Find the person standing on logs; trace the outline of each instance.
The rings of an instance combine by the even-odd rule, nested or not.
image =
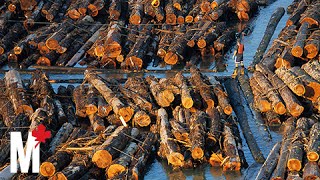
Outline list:
[[[244,49],[244,44],[241,43],[241,39],[239,36],[237,42],[237,47],[235,53],[234,51],[233,59],[235,59],[235,67],[234,71],[232,75],[232,78],[235,78],[237,76],[238,72],[239,63],[241,65],[240,74],[243,75],[244,73],[243,55]]]

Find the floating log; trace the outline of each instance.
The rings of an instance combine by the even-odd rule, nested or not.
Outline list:
[[[303,179],[305,180],[309,180],[316,179],[320,177],[320,171],[319,167],[316,162],[307,162],[303,170]]]
[[[302,69],[314,79],[318,81],[319,83],[320,81],[320,71],[319,67],[320,65],[319,61],[315,60],[311,61],[310,61],[301,66]]]
[[[187,83],[184,77],[181,72],[180,72],[175,75],[175,79],[174,80],[175,82],[178,86],[181,92],[180,91],[181,97],[181,102],[183,106],[183,107],[187,108],[191,108],[193,105],[193,100],[190,94],[190,90],[188,88]]]
[[[295,39],[295,43],[292,48],[291,52],[293,56],[297,57],[301,57],[303,54],[303,52],[305,44],[309,30],[308,31],[309,25],[310,24],[306,22],[302,24],[301,25],[299,29],[298,33]]]
[[[112,0],[110,3],[109,10],[109,14],[110,20],[119,20],[119,18],[121,14],[121,7],[122,1],[120,1]]]
[[[312,162],[314,161],[318,161],[319,159],[319,155],[320,151],[319,150],[320,140],[320,136],[319,132],[320,128],[320,123],[315,123],[312,127],[310,131],[309,137],[309,141],[307,145],[307,156],[308,160]]]
[[[275,72],[278,76],[291,90],[293,92],[297,95],[299,96],[303,96],[305,92],[305,88],[302,82],[297,78],[295,74],[290,71],[289,71],[284,68],[278,68]]]
[[[129,166],[131,162],[131,160],[133,156],[138,149],[138,145],[134,142],[132,142],[124,149],[123,154],[121,154],[119,158],[114,161],[108,168],[106,171],[107,177],[111,179],[112,179],[126,170]]]
[[[240,171],[241,167],[241,165],[237,147],[236,142],[233,135],[231,130],[228,126],[224,126],[224,130],[223,132],[224,138],[223,145],[224,149],[224,153],[227,157],[228,158],[227,162],[224,162],[223,167],[223,171]]]
[[[144,141],[143,142],[140,146],[141,146],[135,154],[134,157],[136,158],[132,160],[131,165],[131,170],[132,178],[135,180],[137,180],[142,177],[142,173],[145,169],[145,166],[147,162],[149,156],[150,156],[152,148],[155,143],[157,139],[155,135],[151,132],[149,132],[145,137]]]
[[[16,115],[17,115],[21,113],[25,113],[29,115],[29,116],[33,113],[33,109],[31,105],[29,103],[27,99],[27,97],[24,91],[24,89],[21,77],[18,71],[14,70],[11,70],[5,73],[5,82],[8,95],[9,98],[12,104]]]
[[[276,167],[277,163],[278,160],[280,155],[280,151],[281,143],[279,143],[279,142],[275,144],[271,150],[266,160],[260,169],[255,179],[258,180],[267,180],[271,178],[272,173]]]
[[[261,72],[266,75],[272,84],[274,86],[272,87],[278,90],[278,91],[285,103],[286,107],[291,115],[295,117],[297,117],[301,115],[301,114],[304,110],[304,108],[299,101],[290,90],[284,83],[281,79],[277,77],[274,73],[269,70],[264,66],[261,64],[257,64],[256,66],[256,70]]]
[[[120,116],[124,119],[124,121],[128,122],[131,118],[133,116],[134,112],[132,108],[124,105],[115,95],[111,89],[102,81],[100,79],[97,75],[89,71],[85,71],[85,76],[89,83],[95,87],[101,94],[105,99],[112,107],[114,112]]]
[[[306,91],[304,95],[306,97],[313,102],[314,102],[319,98],[320,94],[320,84],[310,76],[303,70],[300,67],[296,66],[289,69],[289,70],[297,76],[304,84]]]
[[[284,138],[281,144],[280,156],[279,157],[276,168],[275,169],[271,178],[273,180],[280,179],[284,179],[285,177],[286,169],[286,165],[288,161],[288,150],[290,143],[292,139],[295,128],[296,122],[295,118],[290,118],[286,120],[284,124]]]
[[[261,112],[267,112],[271,110],[272,108],[271,104],[267,98],[263,96],[262,91],[261,93],[262,88],[260,87],[258,83],[254,78],[250,78],[250,87],[251,87],[254,98],[254,106]]]
[[[166,18],[165,16],[166,21],[164,21],[168,24],[172,24],[172,25],[176,24],[177,20],[175,9],[173,5],[173,0],[168,0],[167,2],[166,0],[166,4],[164,10],[165,10]]]
[[[284,14],[285,13],[285,9],[282,7],[278,7],[273,13],[271,16],[267,26],[263,37],[255,54],[253,58],[253,60],[250,66],[253,67],[258,63],[259,63],[262,57],[268,46],[271,39],[278,24],[280,20]]]
[[[281,54],[277,59],[274,66],[278,69],[279,68],[284,67],[288,69],[291,67],[293,67],[294,63],[294,57],[291,53],[291,47],[288,46],[287,45]]]
[[[54,137],[50,143],[50,147],[48,151],[49,154],[54,154],[54,153],[59,145],[60,145],[66,141],[71,133],[73,129],[73,128],[72,124],[68,123],[64,123]]]
[[[110,166],[113,160],[117,158],[122,150],[126,147],[127,144],[130,140],[130,138],[135,138],[138,134],[138,130],[136,129],[128,129],[123,126],[119,126],[111,135],[107,137],[106,141],[101,145],[96,148],[94,153],[92,157],[92,161],[97,167],[102,168],[106,168]]]
[[[160,137],[161,141],[160,142],[160,147],[158,153],[159,156],[167,159],[168,163],[175,167],[181,167],[184,163],[184,156],[180,153],[180,149],[177,143],[172,139],[172,135],[169,129],[170,127],[167,113],[164,108],[160,108],[158,111],[158,118]]]
[[[206,114],[202,111],[197,111],[197,112],[193,114],[190,120],[190,139],[192,146],[191,148],[192,158],[196,160],[202,160],[204,156],[205,148],[204,150],[205,144],[205,138],[206,128],[205,130],[206,124]]]
[[[143,2],[142,0],[134,0],[131,5],[131,2],[130,5],[132,8],[131,14],[129,20],[130,23],[135,25],[139,25],[142,21],[144,13]]]
[[[304,49],[306,53],[306,57],[310,59],[315,58],[318,54],[320,47],[320,30],[316,30],[312,32],[312,33],[307,40],[306,45],[305,43]]]
[[[76,154],[73,158],[70,164],[61,171],[57,173],[49,179],[55,180],[62,179],[80,179],[88,170],[91,166],[92,164],[88,156],[89,155],[86,155]]]
[[[234,30],[233,28],[223,32],[221,36],[220,35],[216,41],[214,41],[214,49],[217,51],[225,51],[229,48],[230,48],[231,43],[235,40],[235,32],[236,34],[235,28]]]
[[[201,77],[201,75],[200,70],[193,67],[191,68],[190,69],[191,75],[190,79],[192,83],[193,86],[200,92],[201,96],[206,103],[206,108],[210,108],[214,107],[214,103],[215,105],[213,98],[212,99],[211,89],[209,85],[205,83]]]
[[[283,114],[286,112],[286,108],[282,101],[280,96],[278,92],[274,90],[273,91],[273,87],[266,77],[261,73],[256,71],[253,75],[253,77],[262,89],[260,90],[264,90],[263,93],[264,94],[267,96],[270,101],[275,112],[279,114]],[[265,91],[267,92],[264,92]]]
[[[230,102],[238,118],[238,120],[247,143],[248,143],[249,148],[256,162],[260,163],[264,163],[265,159],[253,136],[248,124],[247,115],[245,112],[244,108],[241,101],[241,97],[238,89],[236,81],[233,79],[227,79],[224,84],[225,84],[226,90],[229,96]]]
[[[67,166],[71,162],[72,158],[72,154],[68,152],[64,151],[57,151],[54,155],[50,156],[46,161],[41,164],[40,169],[40,174],[45,177],[50,177],[54,175],[55,173],[60,171]]]
[[[174,95],[171,91],[167,90],[163,90],[162,86],[161,85],[155,77],[149,76],[146,79],[147,82],[149,83],[151,92],[153,96],[157,102],[158,105],[162,107],[166,107],[170,106],[171,102],[175,101],[174,100]]]
[[[216,25],[212,27],[202,35],[197,42],[197,46],[200,48],[204,48],[210,45],[212,45],[212,41],[213,43],[221,34],[226,27],[226,23],[224,22],[218,22],[220,23],[216,23]]]

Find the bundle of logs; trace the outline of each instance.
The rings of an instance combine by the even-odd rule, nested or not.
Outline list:
[[[282,30],[260,62],[255,67],[255,71],[250,80],[250,84],[254,97],[254,104],[256,109],[265,115],[268,120],[268,124],[272,126],[276,126],[280,124],[280,115],[287,115],[297,117],[303,115],[307,115],[313,112],[320,112],[319,101],[320,103],[320,57],[319,53],[320,45],[320,30],[319,28],[320,18],[317,8],[320,8],[320,1],[306,2],[308,1],[299,1],[298,5],[289,18],[286,25]]]
[[[269,126],[279,126],[284,120],[283,140],[274,146],[260,170],[256,178],[257,179],[316,179],[320,177],[319,161],[320,145],[319,115],[320,111],[319,103],[320,99],[320,57],[319,53],[320,43],[320,31],[319,26],[320,20],[320,16],[318,8],[320,8],[320,0],[313,1],[294,1],[290,8],[291,14],[285,26],[282,30],[260,62],[255,66],[255,70],[249,81],[254,98],[254,107],[263,114],[266,119]]]
[[[200,164],[208,162],[213,166],[222,167],[224,171],[237,171],[248,166],[242,150],[242,143],[236,119],[232,116],[233,108],[229,102],[229,98],[222,83],[213,77],[209,78],[192,66],[190,77],[185,77],[182,73],[178,73],[172,77],[159,79],[153,76],[149,76],[145,78],[131,77],[125,81],[102,77],[90,71],[86,71],[84,82],[76,87],[71,85],[63,86],[53,89],[46,74],[36,70],[31,80],[23,80],[17,70],[8,71],[0,82],[1,96],[0,100],[1,112],[1,154],[0,163],[3,167],[9,160],[10,148],[9,131],[21,131],[25,140],[28,133],[38,128],[41,124],[51,131],[51,138],[40,144],[41,152],[40,175],[19,173],[14,175],[18,178],[27,179],[43,178],[56,179],[88,179],[100,177],[105,177],[109,179],[138,179],[142,177],[149,158],[154,156],[154,151],[174,168],[193,168]],[[0,170],[0,177],[4,176]]]
[[[174,0],[149,0],[145,1],[139,0],[120,1],[86,0],[75,1],[71,0],[38,1],[32,0],[10,0],[1,2],[0,29],[1,38],[0,47],[0,67],[8,63],[13,67],[27,68],[32,65],[55,66],[73,66],[77,64],[101,68],[118,68],[134,70],[146,67],[151,61],[155,67],[161,62],[171,65],[189,62],[194,65],[202,58],[209,56],[213,58],[221,57],[234,41],[236,29],[227,21],[238,19],[246,22],[257,10],[257,3],[252,0],[192,0],[188,1]]]

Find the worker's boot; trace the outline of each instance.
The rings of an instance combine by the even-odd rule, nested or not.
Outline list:
[[[242,75],[244,75],[245,68],[243,67],[245,66],[241,66],[240,73]]]
[[[236,78],[238,72],[238,68],[237,66],[234,70],[233,74],[231,76],[233,79]]]

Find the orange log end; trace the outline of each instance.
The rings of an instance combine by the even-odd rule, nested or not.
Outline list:
[[[52,38],[50,38],[46,40],[46,46],[51,50],[55,50],[60,46],[58,41]]]
[[[301,161],[300,161],[297,159],[289,159],[287,163],[287,166],[290,171],[300,171],[302,167],[302,165]]]
[[[72,9],[68,11],[68,15],[71,19],[76,20],[80,18],[81,16],[81,15],[76,9]]]
[[[180,3],[175,3],[174,2],[173,7],[180,11],[182,10],[181,5]]]
[[[14,12],[16,9],[16,5],[12,4],[9,4],[8,9],[10,12]]]
[[[291,52],[293,56],[297,57],[301,57],[303,53],[303,49],[302,48],[298,46],[294,46],[294,48],[293,46]]]
[[[37,65],[47,66],[51,66],[51,63],[49,59],[43,56],[41,57],[37,60]]]
[[[177,20],[177,18],[175,14],[166,14],[166,23],[169,24],[176,24]]]
[[[307,157],[309,161],[314,162],[318,161],[319,159],[319,154],[318,153],[314,151],[311,151],[307,153]]]
[[[185,17],[185,22],[188,23],[192,23],[194,19],[193,16],[188,15],[188,16]]]
[[[18,55],[21,54],[23,49],[21,47],[17,46],[15,47],[14,47],[13,51],[14,49],[14,54]]]
[[[303,96],[304,95],[306,90],[305,89],[304,85],[302,84],[298,84],[296,85],[295,85],[294,89],[294,93],[299,96]]]
[[[177,19],[177,23],[179,24],[183,24],[185,22],[185,18],[182,16],[178,16]]]
[[[130,15],[129,21],[131,24],[138,25],[141,23],[141,19],[140,15],[136,14],[135,14],[131,16]]]
[[[201,159],[202,159],[204,155],[204,151],[199,147],[197,147],[193,149],[192,152],[192,158],[196,160]]]
[[[198,40],[197,45],[198,47],[202,49],[202,48],[206,47],[206,41],[205,40],[201,38],[201,39]]]
[[[218,3],[214,1],[213,1],[210,6],[212,10],[213,10],[218,7]]]
[[[139,70],[142,68],[143,63],[142,59],[135,56],[131,56],[133,57],[127,57],[125,60],[126,66],[130,68],[128,69],[132,69]]]
[[[106,168],[110,165],[112,161],[112,157],[110,153],[108,151],[104,150],[99,150],[95,152],[92,158],[92,161],[97,167],[102,168]]]
[[[209,12],[211,10],[211,6],[210,8],[211,5],[210,2],[206,1],[203,1],[200,6],[201,11],[205,13]]]
[[[54,174],[54,176],[50,177],[50,180],[68,180],[66,176],[61,172],[57,172],[59,173]]]
[[[183,166],[184,162],[184,156],[182,154],[175,152],[171,153],[170,155],[168,155],[167,159],[169,164],[171,164],[176,167],[179,167]]]
[[[112,164],[108,169],[106,175],[107,173],[108,179],[112,179],[113,178],[119,174],[126,170],[127,169],[123,166],[119,164]]]
[[[41,164],[40,169],[40,174],[45,177],[50,177],[54,175],[56,171],[55,167],[52,163],[48,162],[45,162]]]
[[[281,102],[280,102],[276,104],[273,108],[276,113],[282,115],[286,113],[286,109],[285,105]]]
[[[168,52],[165,56],[164,60],[167,64],[171,65],[175,65],[178,61],[179,59],[178,55],[172,52]]]

